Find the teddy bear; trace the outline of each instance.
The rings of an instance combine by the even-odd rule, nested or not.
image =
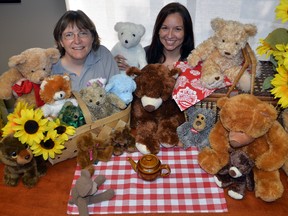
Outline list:
[[[81,98],[84,102],[89,110],[91,114],[92,120],[93,121],[104,118],[113,114],[127,107],[125,103],[117,96],[114,94],[107,93],[103,87],[97,82],[93,82],[92,84],[82,89],[81,89],[79,93]]]
[[[133,99],[133,93],[136,89],[136,83],[133,78],[125,74],[120,73],[122,74],[117,74],[112,76],[105,87],[106,92],[109,93],[115,94],[117,96],[127,105],[131,103]]]
[[[145,27],[142,25],[129,22],[117,22],[114,27],[114,30],[117,32],[119,41],[115,44],[111,50],[112,55],[115,56],[119,54],[126,58],[126,61],[128,65],[137,67],[141,69],[142,68],[147,64],[146,58],[146,54],[144,49],[140,43],[140,41],[142,37],[145,33]],[[125,70],[120,72],[125,73]]]
[[[17,98],[16,103],[21,100],[35,107],[39,107],[44,104],[39,95],[40,85],[44,79],[50,75],[52,66],[55,63],[59,60],[60,56],[58,49],[54,48],[49,48],[45,49],[41,48],[31,48],[22,52],[21,54],[10,57],[8,63],[9,69],[0,76],[0,86],[1,90],[0,95],[0,99],[4,99],[7,100],[13,97]]]
[[[187,109],[186,114],[187,121],[185,122],[181,125],[177,127],[177,133],[180,141],[183,145],[183,148],[186,149],[192,146],[196,146],[198,150],[202,150],[204,147],[209,146],[208,135],[210,133],[211,129],[216,121],[216,111],[212,109],[202,108],[203,107],[198,107],[195,105]]]
[[[202,169],[209,173],[214,175],[228,163],[229,159],[229,147],[241,149],[254,161],[255,165],[253,169],[255,185],[255,196],[267,202],[271,202],[276,200],[281,197],[284,191],[283,185],[280,179],[279,169],[287,162],[288,156],[288,135],[277,119],[278,113],[275,107],[251,94],[239,94],[232,97],[222,97],[217,100],[217,105],[220,110],[218,120],[211,130],[209,137],[210,147],[205,147],[198,155],[198,162]]]
[[[32,152],[28,146],[23,144],[16,138],[12,134],[3,138],[0,142],[0,161],[5,165],[4,172],[4,184],[11,186],[16,186],[22,176],[22,181],[25,186],[29,188],[34,187],[38,182],[40,176],[45,175],[47,168],[46,163],[42,159],[42,157],[34,157]]]
[[[131,134],[131,130],[127,125],[123,128],[118,128],[113,131],[110,136],[110,138],[113,148],[113,155],[116,156],[122,155],[124,152],[131,153],[138,151],[135,145],[135,139],[133,135]]]
[[[241,69],[244,58],[243,55],[242,50],[246,45],[249,38],[256,35],[257,29],[255,25],[251,24],[243,24],[237,21],[229,20],[225,20],[221,18],[214,18],[211,22],[211,26],[214,32],[214,34],[206,40],[201,43],[193,50],[192,50],[187,59],[189,65],[193,67],[197,66],[202,61],[201,75],[200,80],[203,86],[209,89],[220,88],[223,84],[225,76],[232,82],[233,82]],[[242,74],[237,86],[240,89],[246,92],[250,91],[251,81],[251,76],[248,70],[249,68]],[[259,76],[261,70],[256,70],[257,77]]]
[[[114,189],[110,188],[103,192],[99,193],[97,193],[98,189],[106,180],[105,176],[101,175],[99,175],[93,180],[92,181],[91,175],[87,169],[82,169],[81,172],[81,176],[77,179],[74,187],[72,188],[71,193],[71,199],[69,200],[69,204],[73,204],[77,205],[79,213],[80,216],[89,216],[88,205],[93,204],[95,204],[103,201],[107,201],[113,198],[115,194]]]
[[[72,126],[76,128],[77,128],[85,124],[86,124],[84,116],[82,111],[80,107],[78,106],[74,106],[72,102],[70,101],[66,101],[63,106],[59,112],[58,117],[61,123]]]
[[[134,92],[134,98],[131,104],[131,127],[136,129],[135,144],[137,149],[143,154],[157,154],[160,150],[160,146],[170,148],[178,145],[179,141],[176,130],[178,126],[185,122],[185,117],[183,112],[181,112],[175,101],[172,98],[172,93],[177,77],[181,72],[181,70],[177,68],[169,69],[165,66],[161,64],[149,64],[140,70],[138,67],[131,67],[126,71],[129,76],[136,75],[135,80],[137,88]]]
[[[245,189],[247,188],[248,191],[253,191],[255,186],[254,181],[253,168],[255,164],[253,160],[243,151],[239,149],[234,149],[233,148],[229,149],[229,157],[229,161],[227,165],[226,165],[214,176],[215,182],[219,187],[224,188],[228,188],[228,195],[233,198],[238,200],[242,199],[245,195]]]
[[[70,101],[74,106],[78,106],[78,103],[76,99],[71,97],[72,96],[71,83],[69,75],[67,74],[61,75],[57,74],[45,78],[42,82],[40,86],[40,92],[39,90],[40,98],[44,101],[44,105],[40,107],[43,112],[44,117],[49,117],[54,118],[58,117],[60,111],[65,103],[65,102]]]
[[[106,162],[110,160],[112,156],[113,152],[113,147],[110,143],[108,139],[106,140],[101,139],[95,136],[96,135],[89,131],[78,136],[76,141],[77,151],[77,162],[82,169],[83,169],[87,168],[90,172],[92,175],[94,172],[94,167],[89,165],[91,165],[95,164],[99,161],[103,161]]]

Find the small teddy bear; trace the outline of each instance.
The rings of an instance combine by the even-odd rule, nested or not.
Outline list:
[[[47,170],[46,164],[42,161],[38,164],[36,159],[33,155],[32,151],[26,145],[22,144],[19,140],[12,135],[10,135],[3,138],[0,142],[0,161],[5,164],[4,173],[4,184],[11,186],[17,186],[20,178],[22,177],[22,182],[26,187],[30,188],[36,185],[39,179],[39,177],[45,174]],[[39,157],[38,160],[42,160]]]
[[[202,61],[201,77],[200,79],[203,86],[210,89],[222,87],[225,76],[226,77],[232,82],[233,82],[241,69],[244,58],[241,50],[246,46],[248,39],[257,34],[257,29],[255,25],[249,24],[243,24],[239,22],[230,20],[225,20],[220,18],[216,18],[211,21],[211,26],[215,34],[200,44],[193,50],[191,52],[187,59],[189,65],[194,67]],[[243,74],[238,83],[238,87],[242,90],[246,92],[250,91],[251,81],[251,76],[247,69]],[[256,76],[260,75],[260,70],[256,70]]]
[[[135,145],[135,139],[133,135],[132,137],[131,130],[128,126],[125,126],[125,127],[121,129],[121,128],[114,130],[110,136],[113,148],[114,148],[113,153],[114,156],[118,156],[123,154],[125,152],[132,153],[136,151],[137,151],[137,149]]]
[[[85,124],[86,123],[85,120],[83,113],[80,107],[78,106],[74,106],[72,102],[70,101],[66,101],[60,111],[58,115],[59,120],[63,123],[74,127],[77,128]]]
[[[88,205],[98,203],[100,202],[109,200],[113,198],[115,194],[114,190],[111,188],[103,192],[99,193],[97,193],[98,189],[106,180],[105,176],[100,175],[98,176],[93,180],[92,181],[91,175],[88,170],[82,168],[81,172],[81,176],[77,179],[74,187],[72,188],[71,193],[71,199],[69,200],[69,204],[74,204],[78,206],[79,215],[82,216],[89,216]]]
[[[106,162],[110,160],[112,156],[113,150],[113,146],[111,146],[108,140],[103,140],[98,138],[93,134],[90,132],[86,132],[77,137],[76,143],[77,149],[77,162],[83,170],[84,168],[91,167],[89,168],[88,168],[91,174],[93,174],[94,170],[93,166],[89,166],[95,164],[99,161],[103,161]]]
[[[245,191],[246,187],[249,191],[253,191],[255,185],[254,181],[253,168],[255,164],[244,151],[240,150],[235,150],[231,148],[229,151],[230,152],[229,163],[220,170],[214,177],[216,184],[220,187],[224,188],[228,187],[228,195],[235,199],[242,199],[245,195]]]
[[[58,115],[65,102],[70,101],[74,106],[78,106],[78,102],[75,98],[71,98],[72,94],[70,78],[67,74],[63,74],[65,75],[53,75],[46,78],[45,78],[41,84],[39,93],[41,98],[44,102],[45,103],[41,108],[42,112],[43,110],[44,117],[49,117],[54,118],[58,117]]]
[[[15,105],[19,101],[25,102],[34,107],[39,107],[44,104],[39,95],[40,85],[44,79],[50,75],[52,66],[55,63],[59,60],[60,56],[58,49],[54,48],[42,49],[44,48],[31,48],[22,52],[21,54],[10,57],[8,63],[10,69],[2,74],[0,77],[0,86],[1,90],[0,95],[0,99],[4,99],[7,100],[13,97],[17,98]]]
[[[115,94],[117,96],[127,105],[131,103],[133,99],[133,93],[136,89],[136,83],[133,78],[125,74],[116,74],[111,77],[105,87],[106,92],[109,93]]]
[[[208,136],[211,130],[211,129],[216,121],[216,111],[212,109],[202,108],[194,106],[191,106],[186,112],[187,118],[188,121],[185,122],[181,125],[177,127],[177,133],[180,141],[183,145],[183,148],[186,149],[190,147],[191,146],[195,146],[199,149],[197,150],[201,150],[205,147],[210,145],[209,144]]]
[[[142,25],[129,22],[117,22],[114,27],[114,30],[118,33],[118,37],[119,41],[114,46],[111,51],[112,55],[115,56],[119,54],[125,57],[127,62],[130,66],[134,66],[140,69],[142,69],[147,63],[146,58],[146,54],[144,49],[140,43],[140,41],[142,37],[145,33],[145,27]],[[125,70],[121,72],[125,73]]]
[[[118,97],[116,95],[107,93],[103,87],[98,84],[98,82],[94,82],[89,86],[85,88],[81,89],[79,93],[81,98],[84,102],[89,110],[91,114],[92,120],[93,121],[104,118],[113,114],[127,107],[125,103]]]

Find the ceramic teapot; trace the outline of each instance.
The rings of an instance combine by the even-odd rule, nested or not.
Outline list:
[[[148,181],[152,181],[158,178],[159,177],[164,177],[170,175],[171,171],[169,165],[165,164],[161,164],[161,163],[157,156],[156,156],[152,154],[143,155],[137,163],[129,157],[127,159],[130,163],[132,167],[138,175],[138,176],[144,180]],[[162,170],[166,170],[166,172],[162,172]]]

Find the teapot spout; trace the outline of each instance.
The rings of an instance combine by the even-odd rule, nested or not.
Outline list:
[[[137,172],[137,167],[136,169],[137,165],[137,164],[132,158],[128,157],[127,159],[130,163],[135,172]]]

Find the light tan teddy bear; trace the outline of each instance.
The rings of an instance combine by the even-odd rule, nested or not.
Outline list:
[[[251,24],[243,24],[239,22],[230,20],[225,20],[221,18],[216,18],[211,21],[211,26],[214,31],[214,35],[201,43],[193,50],[191,52],[187,59],[190,66],[195,67],[198,63],[202,61],[201,82],[203,86],[210,89],[217,88],[223,85],[225,75],[232,83],[240,70],[244,59],[243,57],[242,50],[245,46],[249,38],[257,33],[257,27]],[[245,71],[238,83],[238,87],[242,90],[246,92],[250,90],[251,80],[249,72]]]
[[[10,68],[9,70],[3,73],[0,77],[0,99],[6,100],[11,99],[14,95],[17,99],[17,101],[21,100],[26,102],[30,105],[37,107],[43,105],[43,101],[40,98],[39,93],[40,85],[44,78],[49,76],[51,73],[52,64],[56,63],[59,59],[60,55],[59,51],[55,48],[49,48],[45,49],[41,48],[31,48],[22,52],[21,54],[10,57],[8,64]]]

